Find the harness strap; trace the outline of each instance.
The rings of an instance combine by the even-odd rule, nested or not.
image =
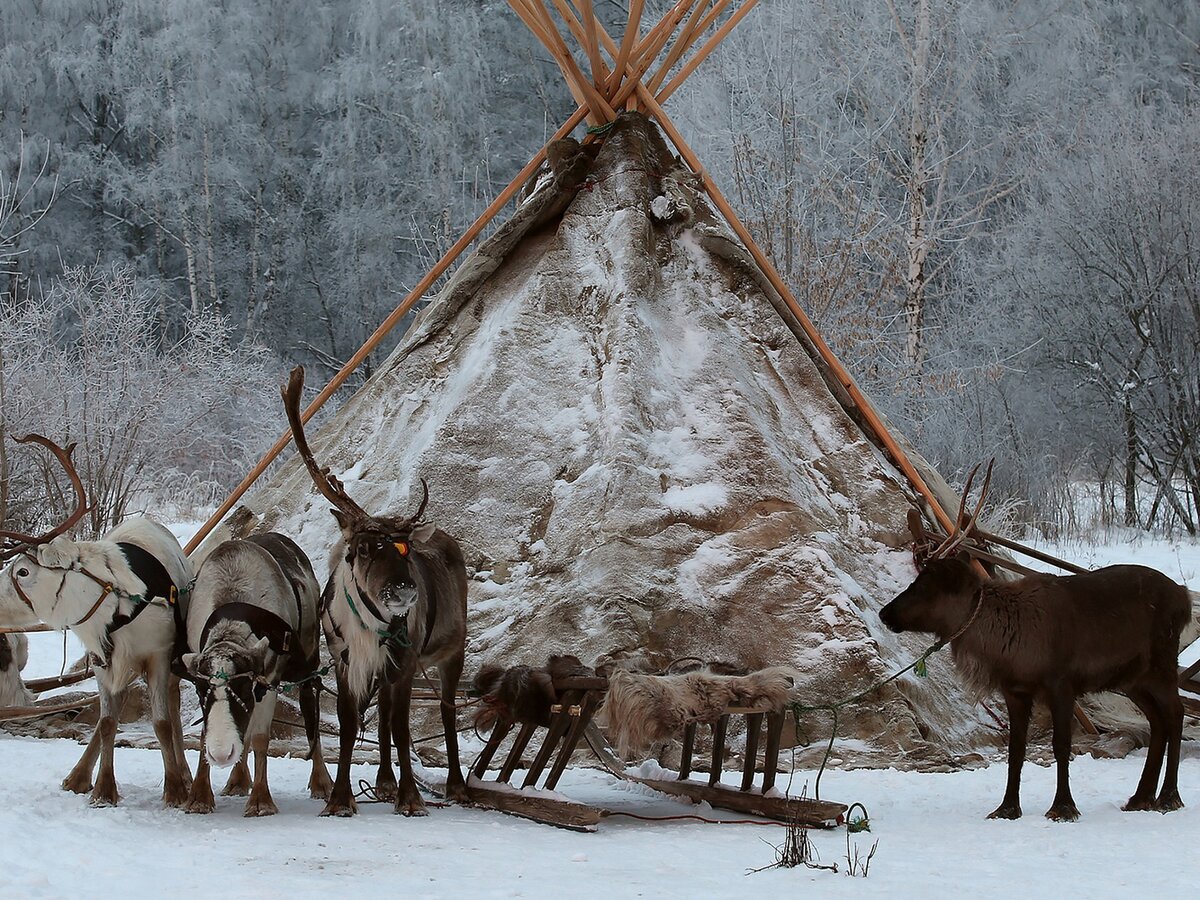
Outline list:
[[[408,617],[407,611],[403,616],[393,617],[394,628],[378,628],[372,629],[360,614],[348,589],[344,587],[344,596],[351,610],[364,630],[373,630],[378,638],[380,646],[390,643],[394,643],[398,646],[411,649],[411,642],[407,639]],[[379,621],[386,621],[375,612],[371,614]],[[366,606],[368,602],[366,597],[360,594],[360,598]],[[369,608],[373,610],[373,603]]]
[[[294,631],[291,625],[276,614],[259,606],[239,601],[222,604],[215,609],[204,624],[198,644],[198,650],[205,646],[209,632],[218,623],[224,621],[237,621],[245,623],[256,637],[267,639],[269,647],[278,655],[287,655],[291,654]]]

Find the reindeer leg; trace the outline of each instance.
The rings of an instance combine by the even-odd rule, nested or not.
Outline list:
[[[391,686],[392,696],[392,732],[398,754],[400,775],[394,812],[408,816],[427,816],[427,810],[416,784],[410,755],[411,743],[409,718],[412,686],[416,665],[415,652],[409,651],[404,654],[398,666],[399,670],[397,677]],[[387,689],[386,684],[381,690]]]
[[[1052,717],[1053,731],[1052,741],[1057,771],[1057,787],[1055,797],[1046,817],[1055,821],[1077,821],[1080,815],[1071,795],[1069,780],[1069,769],[1071,753],[1073,714],[1075,693],[1069,685],[1057,684],[1049,698]]]
[[[190,814],[205,814],[213,812],[215,808],[215,800],[211,784],[210,765],[208,761],[205,744],[202,736],[200,751],[200,757],[195,777],[192,782],[185,811]]]
[[[250,742],[253,748],[255,768],[253,786],[244,810],[244,817],[263,817],[277,814],[278,810],[270,793],[267,776],[270,730],[275,708],[276,695],[273,690],[255,707],[250,726],[255,728]]]
[[[1166,747],[1166,724],[1162,709],[1154,696],[1142,685],[1125,693],[1134,702],[1147,718],[1150,729],[1150,740],[1142,773],[1134,793],[1122,807],[1123,811],[1149,811],[1155,807],[1155,794]]]
[[[102,744],[100,728],[97,723],[81,757],[61,784],[62,789],[79,794],[89,793],[93,788],[92,775]]]
[[[175,731],[170,720],[170,674],[167,659],[155,657],[146,662],[144,674],[150,695],[153,726],[159,745],[164,768],[163,803],[166,808],[182,807],[187,801],[189,788],[179,767],[179,757],[175,743]],[[185,762],[184,771],[188,770]]]
[[[446,785],[446,795],[448,799],[461,803],[469,802],[460,764],[457,736],[457,710],[455,706],[458,682],[461,676],[464,659],[461,653],[439,666],[439,671],[441,686],[441,716],[445,735],[448,765],[448,775]]]
[[[251,788],[251,776],[247,761],[250,749],[247,742],[243,746],[242,754],[231,770],[225,785],[221,793],[222,796],[248,796]]]
[[[320,729],[319,690],[319,682],[314,679],[303,684],[300,689],[300,703],[309,749],[309,756],[312,766],[308,789],[313,799],[329,800],[333,783],[324,761]]]
[[[1180,809],[1184,805],[1178,790],[1178,770],[1180,755],[1184,713],[1182,703],[1172,674],[1170,684],[1162,689],[1159,703],[1164,726],[1167,755],[1165,773],[1161,790],[1154,806],[1155,810],[1164,813]]]
[[[1004,692],[1010,723],[1009,757],[1008,762],[1008,778],[1004,798],[999,806],[987,818],[1018,819],[1022,814],[1019,798],[1020,790],[1020,778],[1026,750],[1028,725],[1031,713],[1032,699],[1029,695]]]
[[[168,696],[168,715],[172,727],[177,763],[184,780],[186,790],[190,790],[192,775],[184,751],[184,742],[182,724],[181,699],[180,693],[181,687],[180,679],[172,673],[169,677]]]
[[[101,716],[96,728],[100,739],[100,761],[98,775],[90,796],[90,805],[97,807],[116,805],[120,799],[116,783],[113,758],[115,737],[124,691],[110,691],[101,681],[99,685]]]
[[[339,755],[337,771],[331,795],[320,815],[346,817],[357,814],[357,806],[351,790],[350,779],[351,758],[361,721],[357,699],[353,697],[343,671],[339,668],[337,672],[337,707],[339,722]]]
[[[397,795],[397,784],[393,769],[391,712],[392,708],[392,698],[386,676],[380,679],[377,706],[378,727],[379,765],[375,785],[375,793],[380,801],[395,802]]]

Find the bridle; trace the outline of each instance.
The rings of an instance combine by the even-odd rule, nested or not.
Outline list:
[[[23,557],[30,563],[41,569],[62,572],[62,582],[57,593],[61,596],[67,575],[73,572],[87,577],[101,588],[100,595],[81,619],[65,628],[75,628],[90,620],[110,594],[132,598],[132,596],[115,587],[112,583],[98,577],[84,568],[47,566],[39,562],[33,554],[28,551],[22,551],[18,555]],[[9,567],[10,580],[19,598],[40,620],[41,616],[36,609],[32,601],[21,587],[16,575],[16,564]],[[56,601],[51,613],[56,609],[58,602]]]

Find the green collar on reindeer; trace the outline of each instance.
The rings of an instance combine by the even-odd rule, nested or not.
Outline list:
[[[408,624],[408,615],[406,611],[402,616],[392,617],[393,628],[373,628],[366,623],[359,611],[348,588],[343,587],[345,598],[363,630],[373,630],[379,640],[380,647],[391,642],[405,648],[411,647],[411,643],[407,638]]]

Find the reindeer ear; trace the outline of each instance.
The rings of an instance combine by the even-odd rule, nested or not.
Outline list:
[[[965,550],[960,549],[956,554],[955,558],[959,561],[965,564],[970,565],[972,558],[970,554]]]
[[[181,661],[184,667],[189,674],[195,675],[196,653],[189,652],[183,654],[181,657]]]
[[[260,662],[264,661],[269,648],[269,639],[266,637],[262,637],[250,648],[250,652],[253,657]]]
[[[350,520],[348,516],[340,510],[332,507],[330,511],[341,529],[345,532],[349,529]]]
[[[410,539],[415,542],[420,543],[429,543],[437,529],[435,525],[431,523],[422,523],[414,528],[410,533]]]
[[[60,536],[46,544],[38,547],[37,552],[38,563],[43,566],[51,568],[67,568],[77,561],[77,549],[74,541],[64,536]]]

